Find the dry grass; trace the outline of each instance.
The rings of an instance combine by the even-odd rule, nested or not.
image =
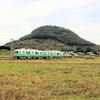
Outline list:
[[[92,59],[88,59],[82,58],[84,59],[76,58],[70,58],[66,59],[62,59],[42,60],[0,60],[0,100],[99,100],[100,96],[100,59],[98,58]]]

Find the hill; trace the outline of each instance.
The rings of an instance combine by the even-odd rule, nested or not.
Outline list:
[[[95,46],[95,44],[85,40],[86,39],[83,39],[77,35],[77,34],[72,31],[68,29],[62,28],[64,27],[52,26],[48,25],[46,26],[42,26],[34,30],[29,34],[20,38],[19,40],[13,41],[13,48],[33,48],[44,49],[42,50],[47,49],[51,49],[64,50],[73,49],[74,46],[78,47],[80,46],[84,47],[89,46]],[[6,46],[11,46],[11,43],[7,43]]]

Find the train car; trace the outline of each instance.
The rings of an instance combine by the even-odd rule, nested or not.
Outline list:
[[[32,49],[28,49],[22,48],[23,49],[18,49],[14,50],[14,58],[20,59],[21,58],[34,58],[32,59],[41,58],[62,58],[63,56],[63,52],[54,50],[47,50],[43,51],[43,50]]]

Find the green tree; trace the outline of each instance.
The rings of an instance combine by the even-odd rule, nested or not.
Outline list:
[[[89,52],[93,52],[93,51],[92,47],[87,47],[85,53]]]

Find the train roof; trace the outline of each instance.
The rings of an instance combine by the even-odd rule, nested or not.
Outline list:
[[[60,52],[62,51],[52,50],[44,50],[32,49],[20,48],[22,49],[16,49],[13,51],[36,51],[49,52]]]

